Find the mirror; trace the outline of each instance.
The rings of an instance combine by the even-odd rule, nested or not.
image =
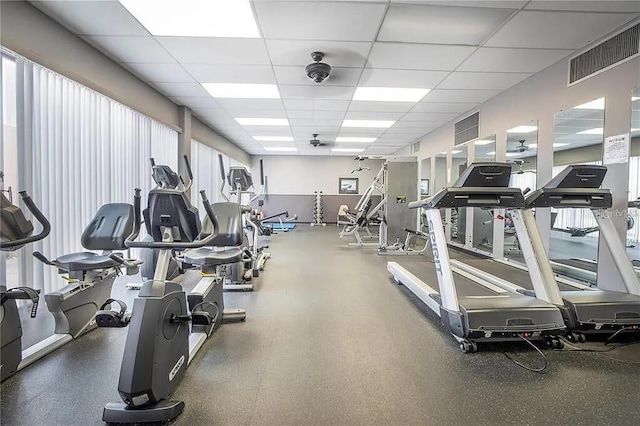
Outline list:
[[[604,122],[605,98],[600,98],[587,102],[565,111],[560,112],[555,115],[553,149],[553,164],[552,175],[556,175],[568,165],[573,164],[590,164],[597,165],[602,164],[603,134]],[[551,227],[549,247],[549,257],[555,263],[554,268],[566,270],[571,268],[586,269],[592,269],[590,262],[597,260],[599,234],[597,224],[590,210],[569,208],[571,209],[551,209]]]
[[[431,187],[431,158],[426,158],[421,161],[421,170],[420,189],[419,198],[424,198],[432,194]]]
[[[466,208],[456,208],[454,209],[450,209],[450,238],[449,242],[464,245],[466,238]],[[451,175],[449,185],[453,184],[468,166],[468,154],[469,144],[465,144],[457,146],[451,151],[452,163]]]
[[[493,242],[494,214],[493,210],[489,210],[480,208],[473,208],[473,223],[472,246],[478,250],[486,253],[491,254],[493,250]],[[494,162],[496,158],[496,138],[494,135],[473,141],[474,155],[474,162]]]
[[[510,186],[518,188],[524,191],[528,188],[532,190],[536,189],[536,181],[537,177],[536,173],[537,157],[538,135],[538,124],[536,119],[527,123],[523,123],[507,130],[507,150],[506,155],[507,161],[513,163],[513,166]],[[504,256],[508,259],[524,263],[518,239],[509,212],[505,213],[504,228]]]
[[[628,232],[627,236],[628,242],[627,252],[635,267],[640,269],[640,87],[636,87],[632,92],[631,103],[630,155],[629,164],[629,189]]]

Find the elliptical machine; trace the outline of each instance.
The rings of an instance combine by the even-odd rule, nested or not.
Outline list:
[[[134,302],[131,316],[127,315],[125,302],[109,300],[118,303],[120,310],[102,310],[95,316],[100,327],[129,327],[119,379],[118,390],[123,402],[106,404],[102,420],[109,423],[136,423],[167,422],[179,415],[184,408],[184,402],[168,400],[181,380],[186,368],[204,342],[223,322],[243,321],[246,315],[243,309],[228,310],[224,308],[222,286],[221,265],[240,261],[243,255],[242,243],[243,235],[240,206],[232,203],[218,203],[211,206],[204,191],[200,192],[207,216],[213,226],[213,231],[208,235],[202,232],[197,210],[183,191],[169,188],[154,188],[149,194],[146,224],[154,241],[136,241],[142,225],[140,189],[136,189],[134,200],[135,221],[133,233],[126,239],[126,246],[134,248],[160,249],[153,281],[144,282]],[[171,251],[176,249],[187,250],[184,254],[186,261],[202,266],[204,279],[187,295],[181,285],[166,280]]]
[[[250,205],[261,196],[264,189],[264,175],[262,158],[260,162],[260,173],[261,183],[260,190],[251,197],[247,206],[242,206],[242,194],[252,194],[253,183],[251,175],[245,167],[230,167],[228,174],[225,173],[223,158],[219,153],[218,157],[221,175],[221,182],[220,193],[226,201],[230,201],[224,192],[227,182],[231,189],[229,194],[235,197],[235,203],[241,206],[244,213],[243,221],[250,226],[251,239],[246,238],[245,244],[250,248],[250,256],[246,256],[242,262],[227,266],[225,277],[224,290],[253,291],[252,277],[257,277],[264,268],[266,261],[272,256],[264,250],[269,246],[259,246],[259,237],[261,233],[261,226],[258,214]]]

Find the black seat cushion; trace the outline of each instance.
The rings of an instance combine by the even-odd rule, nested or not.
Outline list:
[[[113,260],[107,255],[100,255],[90,252],[78,252],[61,256],[54,261],[55,265],[60,269],[68,271],[82,271],[107,268],[117,266],[117,262]]]
[[[210,266],[215,266],[236,263],[241,261],[244,250],[241,248],[228,248],[224,250],[215,250],[210,247],[204,247],[200,248],[188,250],[184,254],[185,262],[195,265]]]
[[[85,229],[81,237],[81,242],[84,248],[91,250],[126,250],[125,240],[133,232],[134,210],[132,205],[124,203],[110,203],[101,206],[95,216]]]

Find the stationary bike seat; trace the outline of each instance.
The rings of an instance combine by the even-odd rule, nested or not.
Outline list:
[[[244,249],[235,247],[222,250],[216,250],[211,247],[202,247],[195,249],[187,250],[184,254],[185,262],[193,265],[210,266],[215,266],[236,263],[242,261]]]

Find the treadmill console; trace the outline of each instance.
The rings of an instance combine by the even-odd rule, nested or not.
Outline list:
[[[247,191],[253,185],[252,181],[252,177],[246,168],[242,167],[231,167],[227,176],[229,185],[235,190],[239,185],[241,191]]]
[[[582,208],[597,209],[610,208],[612,204],[612,196],[609,190],[600,188],[607,171],[606,166],[592,165],[570,165],[541,188],[530,193],[526,198],[526,207]]]
[[[484,163],[474,163],[469,166],[452,186],[455,187],[508,187],[510,182],[511,177],[512,167],[510,163],[482,162]]]

